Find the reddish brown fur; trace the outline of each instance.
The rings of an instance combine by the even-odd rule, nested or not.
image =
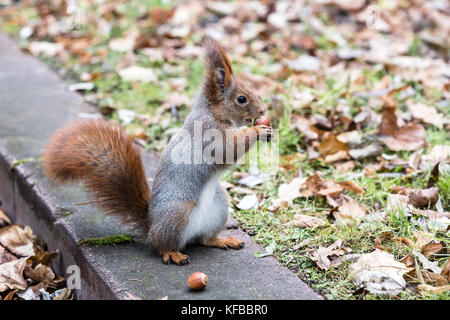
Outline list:
[[[206,74],[205,84],[206,90],[204,91],[207,95],[207,99],[212,102],[218,102],[220,94],[220,90],[218,90],[217,83],[217,69],[222,69],[224,72],[224,79],[225,86],[229,86],[231,83],[231,76],[233,73],[231,63],[224,50],[221,45],[214,40],[210,38],[206,38],[204,44],[205,52]]]
[[[92,192],[99,206],[108,214],[118,217],[121,221],[145,232],[148,228],[147,213],[150,197],[150,192],[148,187],[139,149],[134,143],[133,138],[126,134],[124,130],[112,124],[102,120],[88,120],[73,123],[56,132],[52,137],[44,152],[44,169],[46,174],[54,180],[61,183],[79,180],[83,180],[88,190]]]
[[[223,123],[225,127],[236,126],[249,125],[252,119],[259,117],[264,111],[264,107],[260,98],[252,87],[248,85],[244,79],[237,75],[233,74],[231,63],[225,51],[219,43],[211,38],[207,38],[204,43],[205,51],[206,75],[202,91],[204,100],[217,121]],[[245,103],[241,104],[235,100],[240,96],[244,96],[247,100]]]

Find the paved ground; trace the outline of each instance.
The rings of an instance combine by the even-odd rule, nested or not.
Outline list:
[[[96,109],[84,103],[80,95],[67,91],[67,85],[41,62],[21,52],[11,40],[0,34],[0,198],[2,205],[15,222],[30,226],[49,246],[49,251],[59,248],[61,255],[55,266],[62,275],[69,265],[76,264],[81,268],[82,288],[77,291],[78,299],[127,299],[130,295],[144,299],[156,299],[166,296],[170,299],[321,299],[316,293],[271,257],[259,259],[253,257],[254,252],[264,250],[239,229],[223,231],[246,241],[246,247],[239,251],[197,247],[189,247],[185,251],[190,257],[190,262],[187,266],[164,265],[156,252],[141,240],[131,244],[97,247],[78,247],[75,243],[84,238],[99,237],[127,232],[111,218],[106,217],[92,205],[76,205],[89,199],[81,186],[59,187],[50,182],[42,173],[39,160],[27,162],[9,169],[15,161],[27,158],[38,159],[50,134],[62,125],[78,118],[80,113],[96,113]],[[205,272],[209,277],[209,284],[205,291],[198,293],[189,292],[186,286],[187,276],[196,271]],[[152,176],[158,159],[150,153],[144,153],[144,160],[148,178]]]

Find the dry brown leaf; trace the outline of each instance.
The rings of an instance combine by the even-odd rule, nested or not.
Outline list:
[[[303,134],[303,138],[307,141],[317,140],[319,138],[319,134],[317,132],[312,129],[310,120],[300,116],[293,114],[292,117],[292,123],[293,127]]]
[[[306,180],[306,188],[314,194],[312,195],[329,196],[337,196],[342,193],[344,187],[332,181],[323,179],[321,175],[317,172],[316,172]]]
[[[433,205],[437,202],[439,195],[439,190],[437,187],[433,187],[426,189],[419,189],[409,188],[402,186],[395,186],[391,189],[401,195],[406,195],[408,200],[408,204],[410,204],[418,208],[428,207],[429,205]]]
[[[392,250],[392,249],[381,244],[386,239],[392,239],[392,232],[390,231],[386,231],[384,232],[383,232],[375,239],[374,244],[374,248],[389,252],[393,251]]]
[[[6,263],[0,265],[0,292],[3,292],[9,289],[13,289],[24,290],[27,288],[27,284],[23,276],[23,272],[28,263],[27,262],[27,258],[23,258]]]
[[[4,212],[2,207],[0,207],[0,228],[5,227],[3,226],[10,225],[11,223],[11,222],[7,215]]]
[[[440,286],[441,287],[436,287],[426,284],[421,284],[416,288],[422,293],[440,294],[442,293],[450,290],[450,285]]]
[[[341,141],[337,139],[335,135],[331,134],[321,142],[318,147],[319,152],[326,162],[330,163],[335,162],[340,160],[349,159],[349,155],[348,154],[349,148],[346,144]]]
[[[11,225],[0,229],[0,244],[9,250],[10,252],[19,257],[28,257],[34,255],[33,244],[31,240],[32,234],[32,230],[27,226],[23,228],[18,225]]]
[[[427,259],[430,255],[435,254],[441,251],[443,247],[443,244],[441,243],[429,243],[422,247],[422,253]]]
[[[300,190],[305,182],[305,179],[301,178],[295,178],[289,183],[284,183],[279,186],[278,193],[278,198],[273,201],[273,202],[275,206],[279,206],[288,207],[292,202],[292,200],[301,196],[300,191]]]
[[[405,245],[409,247],[411,247],[412,246],[414,242],[410,239],[406,237],[395,237],[393,240]]]
[[[449,124],[449,119],[439,112],[434,107],[430,107],[424,104],[419,102],[415,102],[411,98],[405,103],[411,113],[413,117],[426,123],[431,124],[439,128],[439,129],[443,129],[444,125]]]
[[[380,136],[380,140],[391,150],[396,151],[403,151],[401,150],[409,151],[413,151],[417,150],[425,145],[425,136],[426,136],[424,127],[418,124],[412,124],[408,124],[401,127],[397,130],[393,136],[381,137]]]
[[[338,239],[335,243],[327,247],[318,246],[320,247],[316,250],[307,250],[309,256],[312,260],[316,262],[317,265],[320,269],[325,270],[334,265],[331,256],[341,256],[349,252],[350,249],[342,248],[342,240]],[[335,260],[335,263],[339,263],[339,261]]]
[[[450,259],[448,259],[441,273],[441,275],[445,277],[447,280],[448,281],[450,282]]]
[[[311,228],[324,226],[326,225],[326,221],[320,218],[312,216],[310,216],[302,214],[296,214],[295,213],[293,222],[294,226],[302,228]]]
[[[335,209],[333,209],[333,215],[336,220],[336,223],[341,224],[349,224],[362,221],[366,215],[366,208],[361,205],[355,200],[346,195],[342,194],[337,198],[334,198],[330,196],[327,197],[327,200],[330,205],[335,206]]]
[[[34,269],[30,266],[26,266],[24,270],[24,275],[27,279],[29,278],[40,283],[44,283],[44,289],[52,282],[55,277],[55,275],[51,269],[51,268],[41,264],[38,264]]]
[[[437,242],[435,237],[434,234],[428,232],[422,231],[413,231],[413,234],[416,240],[413,246],[413,248],[421,252],[423,247],[431,242]]]
[[[358,194],[363,194],[364,192],[364,190],[355,183],[353,181],[347,180],[348,181],[337,182],[338,184],[351,191]]]
[[[395,296],[405,288],[406,283],[402,276],[411,270],[411,268],[407,268],[404,264],[395,260],[394,256],[381,250],[376,249],[375,251],[362,255],[357,262],[353,263],[349,267],[351,277],[359,288],[364,288],[372,293],[379,294],[386,294],[391,296]]]
[[[17,260],[17,257],[16,257],[10,253],[9,253],[7,249],[0,245],[0,264],[1,264],[15,260]]]
[[[379,129],[379,134],[384,135],[379,139],[387,145],[389,149],[396,151],[414,151],[424,146],[426,142],[425,139],[425,130],[423,126],[413,123],[402,125],[397,115],[397,109],[396,105],[389,105],[389,103],[383,107],[382,118]]]

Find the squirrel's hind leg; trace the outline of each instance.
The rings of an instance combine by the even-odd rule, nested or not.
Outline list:
[[[229,248],[238,250],[244,247],[244,242],[237,238],[231,237],[223,237],[221,238],[217,237],[213,237],[200,242],[205,246],[214,247],[222,249],[229,249]]]
[[[182,254],[181,252],[177,251],[170,251],[158,250],[162,257],[164,263],[168,264],[172,262],[178,265],[184,265],[189,263],[188,259],[188,255]]]

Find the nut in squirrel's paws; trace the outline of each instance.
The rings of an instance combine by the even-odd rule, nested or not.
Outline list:
[[[171,262],[177,265],[184,265],[189,263],[188,259],[188,255],[183,254],[180,252],[176,251],[160,251],[160,254],[162,254],[162,259],[164,263],[168,264]]]
[[[258,136],[258,140],[260,140],[270,142],[273,134],[273,130],[272,127],[263,125],[259,125],[255,127],[257,131]]]

